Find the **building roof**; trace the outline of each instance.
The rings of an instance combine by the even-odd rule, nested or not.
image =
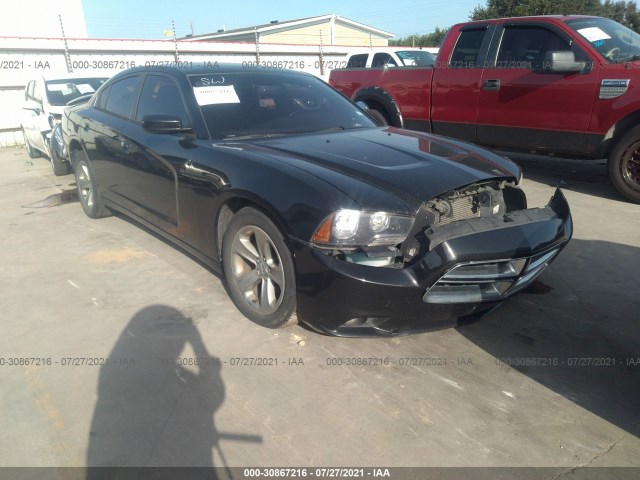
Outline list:
[[[374,35],[390,39],[396,36],[392,33],[388,32],[333,14],[324,15],[299,19],[283,21],[276,21],[265,24],[210,33],[190,36],[180,38],[180,40],[209,40],[207,39],[223,40],[228,37],[234,37],[240,35],[253,34],[257,31],[258,34],[267,33],[280,30],[287,30],[306,26],[333,19],[336,22],[369,32]]]

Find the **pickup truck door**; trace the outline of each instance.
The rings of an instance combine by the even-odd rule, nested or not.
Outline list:
[[[580,153],[586,150],[587,131],[598,86],[597,71],[593,71],[588,57],[571,39],[567,34],[552,25],[541,22],[514,22],[505,24],[496,31],[487,59],[487,68],[482,69],[482,75],[478,115],[477,142],[488,147],[530,151],[539,150],[560,153]],[[544,70],[545,54],[549,51],[561,51],[572,50],[577,60],[586,62],[584,70],[578,73],[553,73]]]
[[[458,33],[457,38],[449,39],[453,46],[443,45],[442,50],[452,52],[449,58],[438,58],[438,63],[447,63],[437,65],[434,71],[432,83],[432,101],[431,118],[433,132],[472,142],[476,141],[476,127],[482,68],[495,26],[491,24],[474,24],[462,28]]]

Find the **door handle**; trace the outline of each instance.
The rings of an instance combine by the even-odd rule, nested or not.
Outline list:
[[[500,80],[498,79],[487,79],[483,80],[483,90],[488,91],[496,91],[500,89]]]

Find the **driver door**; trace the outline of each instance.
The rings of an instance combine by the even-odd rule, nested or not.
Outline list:
[[[583,72],[566,74],[543,71],[543,62],[548,51],[572,50],[577,60],[588,60],[587,56],[560,31],[555,31],[546,24],[517,22],[503,25],[501,36],[497,31],[498,48],[493,59],[488,59],[487,68],[483,69],[480,87],[477,136],[480,144],[504,149],[531,150],[547,150],[560,153],[586,150],[587,131],[598,86],[597,72],[591,70],[588,62]]]
[[[177,237],[185,239],[190,233],[192,227],[183,222],[188,204],[184,199],[189,185],[188,177],[184,175],[184,168],[191,155],[191,149],[183,140],[185,134],[153,133],[145,131],[141,122],[145,116],[155,114],[175,116],[181,119],[183,128],[192,125],[179,87],[170,76],[151,74],[146,76],[142,88],[134,121],[125,123],[121,132],[123,149],[122,156],[123,175],[126,185],[123,195],[133,212],[148,222]]]

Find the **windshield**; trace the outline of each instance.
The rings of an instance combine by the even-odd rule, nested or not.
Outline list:
[[[612,20],[603,18],[590,18],[586,19],[579,19],[566,22],[569,26],[586,39],[598,52],[603,58],[610,62],[617,62],[636,59],[640,59],[640,35]]]
[[[435,63],[436,56],[430,52],[424,51],[419,51],[405,50],[403,51],[397,51],[396,53],[403,63],[404,66],[413,66],[426,67],[433,66]]]
[[[47,98],[51,106],[65,106],[69,102],[83,95],[93,94],[108,78],[79,78],[77,79],[67,79],[45,81]]]
[[[216,139],[237,139],[252,137],[307,133],[358,128],[371,128],[376,126],[361,110],[322,81],[314,77],[274,72],[254,72],[189,75],[189,79],[212,137]]]

